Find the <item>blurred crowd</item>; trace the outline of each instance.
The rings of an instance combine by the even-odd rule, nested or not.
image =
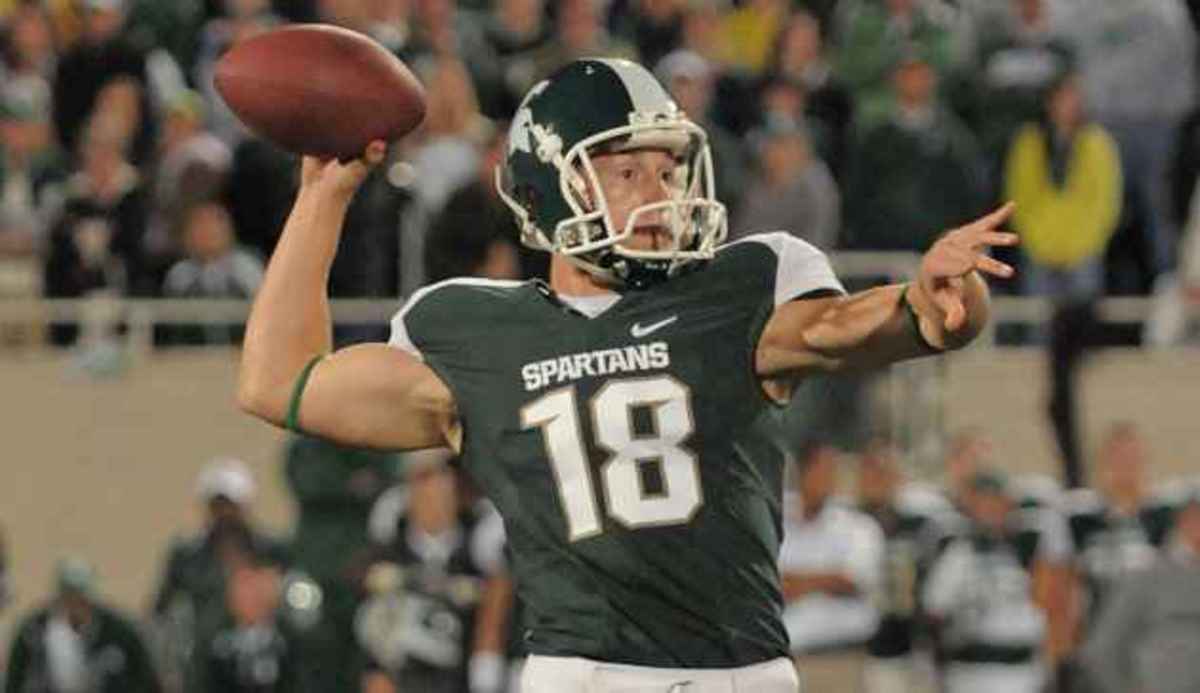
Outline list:
[[[999,468],[1003,453],[977,429],[955,435],[937,479],[912,479],[895,448],[881,437],[854,455],[819,441],[795,447],[787,472],[780,558],[785,624],[805,690],[856,693],[1184,693],[1200,688],[1200,558],[1200,478],[1151,480],[1152,454],[1136,426],[1118,422],[1109,427],[1091,464],[1097,479],[1091,488],[1065,489],[1045,475],[1006,475]],[[522,611],[508,574],[503,524],[489,502],[481,499],[448,450],[433,450],[402,457],[339,447],[314,438],[295,437],[284,445],[282,470],[298,511],[286,538],[262,530],[255,514],[255,476],[237,459],[215,458],[201,470],[194,488],[205,522],[196,534],[176,537],[162,552],[158,584],[140,616],[112,607],[92,566],[78,555],[61,560],[49,599],[20,618],[0,667],[5,693],[400,693],[518,693],[522,658]],[[6,566],[0,544],[0,609]]]
[[[1197,336],[1186,306],[1200,301],[1200,260],[1193,200],[1200,164],[1200,113],[1196,109],[1196,3],[1183,0],[740,0],[121,0],[2,0],[0,18],[0,296],[250,297],[256,289],[297,185],[297,161],[244,129],[213,90],[213,65],[233,43],[286,22],[326,21],[362,31],[410,64],[428,89],[428,117],[373,176],[356,201],[329,286],[334,297],[395,297],[436,279],[465,274],[520,278],[544,272],[545,261],[519,249],[512,223],[492,192],[491,168],[503,153],[505,128],[526,89],[573,57],[602,55],[636,59],[653,69],[689,116],[707,129],[714,152],[719,196],[731,212],[731,236],[782,228],[826,249],[922,251],[937,234],[1009,198],[1019,203],[1013,224],[1025,243],[1005,258],[1021,266],[1020,279],[1000,289],[1079,303],[1105,294],[1155,294],[1160,299],[1144,339],[1166,345]],[[159,343],[236,341],[237,329],[196,329],[156,333]],[[73,326],[56,326],[49,336],[60,345],[80,339]],[[6,325],[10,341],[24,333]]]

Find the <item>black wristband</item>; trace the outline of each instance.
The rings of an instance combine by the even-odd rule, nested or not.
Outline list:
[[[900,298],[900,302],[908,318],[907,322],[914,337],[918,344],[926,351],[933,354],[942,353],[946,350],[939,348],[930,343],[922,332],[920,325],[920,317],[913,307],[908,298],[908,293],[911,288],[911,283],[905,285]]]

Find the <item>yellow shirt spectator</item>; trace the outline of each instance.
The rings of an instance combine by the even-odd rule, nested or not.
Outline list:
[[[1122,178],[1118,151],[1111,137],[1098,125],[1088,124],[1081,127],[1072,140],[1066,153],[1065,172],[1060,184],[1052,173],[1048,135],[1042,126],[1029,124],[1019,132],[1010,148],[1006,162],[1005,196],[1018,204],[1011,222],[1021,237],[1023,250],[1038,264],[1059,269],[1068,269],[1103,253],[1119,219],[1122,199]]]

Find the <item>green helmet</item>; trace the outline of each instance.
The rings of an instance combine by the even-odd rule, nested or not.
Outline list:
[[[726,208],[715,199],[712,161],[705,131],[686,117],[647,69],[627,60],[583,59],[572,62],[528,91],[511,124],[505,161],[497,169],[497,189],[518,220],[524,245],[557,253],[608,282],[635,287],[674,275],[689,263],[709,259],[726,234]],[[623,228],[615,228],[591,159],[594,152],[627,150],[656,147],[672,152],[677,163],[669,198],[633,209]],[[622,245],[648,213],[660,217],[673,239],[665,249],[635,250]]]

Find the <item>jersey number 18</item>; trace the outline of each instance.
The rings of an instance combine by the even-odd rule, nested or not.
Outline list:
[[[703,501],[696,456],[682,444],[694,431],[689,388],[668,375],[654,376],[606,382],[588,402],[596,446],[608,454],[600,473],[609,516],[630,528],[682,524],[691,520]],[[589,469],[587,443],[583,437],[575,386],[568,386],[546,394],[521,409],[522,426],[541,429],[572,542],[602,533],[598,498]],[[643,464],[657,464],[661,478],[661,491],[648,493],[641,473]],[[652,435],[639,435],[634,429],[634,409],[648,409],[653,426]]]

